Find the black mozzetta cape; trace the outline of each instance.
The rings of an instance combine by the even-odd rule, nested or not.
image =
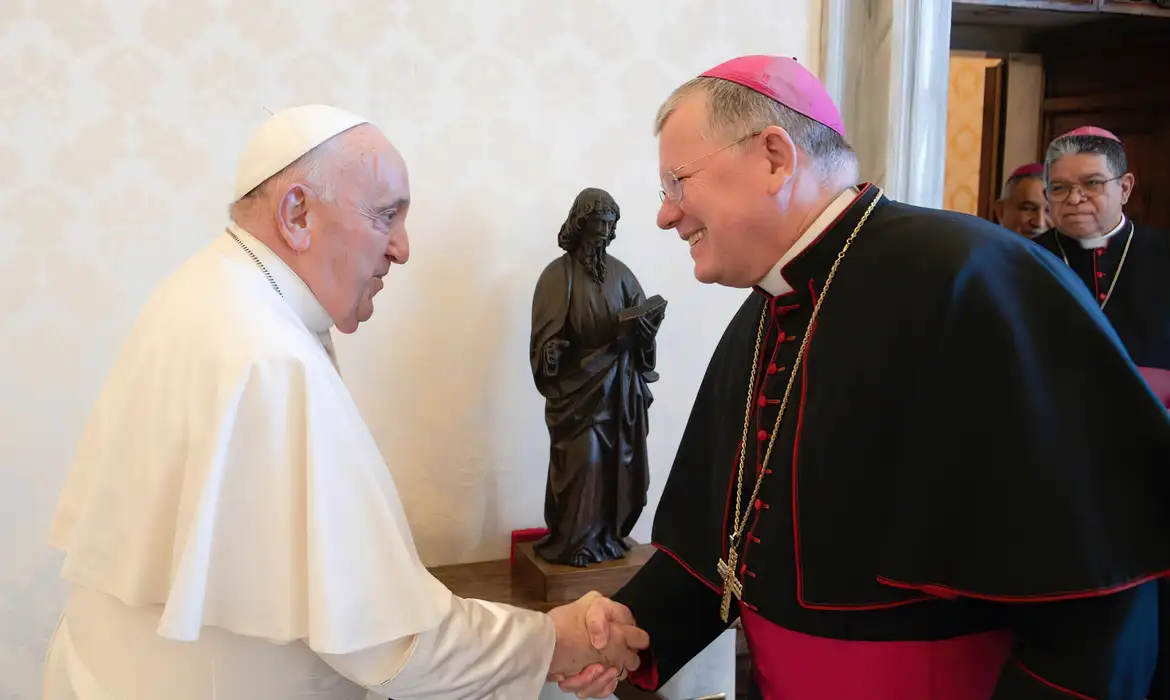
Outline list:
[[[1090,295],[1066,266],[1031,242],[977,218],[890,202],[882,197],[845,257],[819,314],[740,553],[743,605],[781,627],[816,636],[868,641],[933,640],[1007,626],[1015,632],[1016,645],[994,700],[1067,698],[1069,690],[1093,698],[1145,698],[1157,649],[1155,579],[1170,572],[1170,423]],[[767,315],[758,383],[752,388],[744,489],[750,494],[813,303],[837,254],[878,191],[867,186],[849,209],[783,271],[795,291],[777,298],[755,289],[729,324],[710,361],[656,514],[652,540],[660,550],[615,598],[629,606],[653,639],[649,659],[633,681],[650,687],[662,684],[727,627],[718,617],[722,583],[715,567],[726,555],[753,353],[761,314]]]

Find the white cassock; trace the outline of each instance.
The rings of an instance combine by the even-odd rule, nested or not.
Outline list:
[[[555,629],[547,615],[483,601],[458,598],[432,577],[419,560],[393,480],[331,357],[330,319],[304,283],[272,251],[234,225],[202,251],[184,264],[151,297],[119,357],[86,428],[52,523],[51,542],[65,553],[63,576],[72,588],[46,659],[45,700],[354,700],[365,697],[456,699],[537,699],[544,683],[555,644]]]

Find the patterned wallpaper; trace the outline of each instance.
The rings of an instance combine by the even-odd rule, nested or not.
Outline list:
[[[0,19],[0,362],[0,700],[38,698],[43,647],[62,603],[57,557],[45,544],[46,526],[85,416],[141,302],[162,276],[221,230],[237,152],[269,109],[322,100],[368,114],[396,142],[412,169],[412,261],[389,279],[373,323],[336,341],[346,375],[399,484],[423,558],[431,565],[504,556],[510,529],[540,525],[547,442],[541,407],[526,366],[531,287],[542,266],[559,253],[554,236],[576,193],[587,185],[610,189],[624,210],[613,252],[635,269],[648,293],[661,293],[672,303],[660,337],[660,381],[651,413],[652,503],[656,503],[709,352],[742,294],[696,284],[685,245],[654,227],[658,190],[656,148],[650,129],[655,108],[674,85],[735,53],[775,52],[798,57],[817,69],[820,0],[677,1],[669,4],[615,0],[498,0],[476,3],[454,0],[1,0]],[[634,534],[648,539],[649,512]]]
[[[943,208],[976,215],[978,208],[985,74],[985,70],[1001,60],[954,52],[950,59],[949,88],[947,118],[947,148]]]

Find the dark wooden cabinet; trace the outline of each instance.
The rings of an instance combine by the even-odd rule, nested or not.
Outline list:
[[[1009,8],[1066,11],[1081,11],[1092,12],[1098,9],[1099,0],[962,0],[963,5],[973,5]]]
[[[1108,13],[1170,17],[1170,3],[1159,3],[1154,0],[1098,0],[1100,12]]]
[[[1155,0],[960,0],[962,5],[1032,10],[1038,10],[1068,12],[1083,12],[1107,14],[1161,16],[1170,16],[1170,3],[1164,2],[1160,3]]]

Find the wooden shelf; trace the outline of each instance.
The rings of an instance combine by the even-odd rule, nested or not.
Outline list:
[[[961,4],[1013,9],[1048,10],[1066,12],[1096,12],[1098,0],[961,0]]]
[[[1170,18],[1170,8],[1163,8],[1148,0],[1101,0],[1099,10],[1105,14],[1117,14],[1136,15],[1153,17]]]
[[[1162,8],[1151,0],[957,0],[957,4],[1009,10],[1036,10],[1085,13],[1094,13],[1104,15],[1134,15],[1170,18],[1170,8]]]

